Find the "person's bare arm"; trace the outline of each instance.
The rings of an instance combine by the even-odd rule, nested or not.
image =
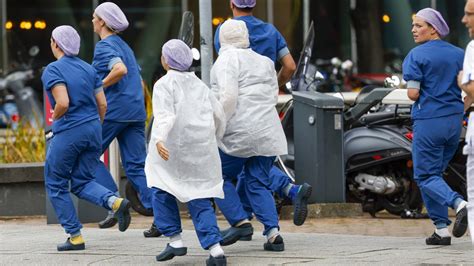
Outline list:
[[[412,88],[408,88],[407,91],[407,95],[410,100],[414,101],[418,100],[420,94],[419,93],[419,89]]]
[[[53,87],[51,91],[55,101],[56,102],[55,107],[53,113],[53,117],[52,115],[53,120],[57,120],[63,116],[67,111],[69,107],[69,99],[66,86],[64,84],[60,84]]]
[[[126,75],[128,71],[127,68],[123,62],[119,62],[115,64],[114,64],[110,72],[103,80],[103,87],[106,88],[119,82],[122,77]]]
[[[278,74],[278,84],[279,88],[282,88],[291,78],[296,69],[296,65],[294,60],[290,53],[288,53],[288,54],[284,56],[279,60],[282,66]]]
[[[103,90],[95,94],[95,96],[96,100],[101,123],[103,123],[105,116],[107,108],[107,103],[105,95],[103,91]]]
[[[474,102],[472,97],[468,95],[467,94],[464,98],[464,110],[465,112],[470,108],[473,103]]]

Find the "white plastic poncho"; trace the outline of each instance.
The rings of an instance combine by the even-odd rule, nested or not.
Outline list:
[[[220,32],[222,48],[216,61],[211,71],[211,87],[224,110],[227,122],[225,134],[219,142],[219,148],[225,153],[233,156],[246,158],[254,156],[273,156],[287,154],[287,143],[281,123],[275,107],[277,102],[278,92],[277,77],[273,62],[268,58],[260,55],[248,48],[238,48],[224,43],[221,39],[227,35],[222,32],[223,25]],[[244,43],[235,39],[235,43]],[[241,32],[240,28],[235,32]],[[237,34],[245,37],[245,34]]]
[[[203,198],[224,198],[221,164],[216,141],[216,134],[222,136],[225,126],[224,115],[221,107],[207,86],[192,73],[169,70],[167,74],[155,83],[153,93],[153,112],[155,117],[145,165],[145,169],[148,187],[156,187],[173,195],[181,202],[187,202],[194,199]],[[163,141],[170,154],[167,162],[159,156],[156,146],[157,141]]]

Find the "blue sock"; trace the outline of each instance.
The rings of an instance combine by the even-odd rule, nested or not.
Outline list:
[[[448,228],[447,227],[447,223],[442,222],[438,222],[440,223],[435,224],[436,229]]]
[[[459,197],[457,198],[456,198],[454,202],[453,209],[457,211],[458,208],[461,203],[465,201],[461,198]]]
[[[76,232],[70,234],[71,237],[76,237],[81,235],[81,231],[80,230]]]
[[[112,196],[108,198],[107,204],[110,209],[111,210],[112,210],[112,206],[115,201],[118,197],[114,196]]]
[[[292,200],[294,200],[297,194],[301,188],[301,185],[292,185],[292,186],[289,191],[288,193],[288,197]]]

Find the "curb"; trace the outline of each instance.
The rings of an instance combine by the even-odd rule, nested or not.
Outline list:
[[[358,203],[318,203],[316,204],[308,204],[308,214],[307,218],[319,218],[342,217],[346,217],[363,216],[362,205]],[[293,219],[293,206],[291,205],[281,207],[280,219]]]

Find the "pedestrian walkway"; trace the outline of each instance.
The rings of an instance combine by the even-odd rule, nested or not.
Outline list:
[[[249,242],[238,242],[232,246],[224,247],[230,265],[287,265],[344,264],[348,265],[363,264],[474,264],[474,249],[468,237],[453,240],[451,246],[444,247],[428,246],[424,245],[424,237],[431,233],[430,220],[404,220],[388,215],[384,217],[376,219],[367,216],[356,218],[310,220],[301,227],[292,226],[290,221],[282,221],[282,230],[286,247],[285,252],[263,252],[264,239],[257,222],[253,222],[256,229],[253,240]],[[59,225],[46,225],[44,217],[16,220],[0,220],[0,265],[66,265],[70,264],[119,265],[146,265],[156,264],[155,257],[166,245],[167,239],[162,237],[147,239],[143,238],[142,231],[152,222],[150,217],[135,216],[130,229],[121,234],[116,228],[108,229],[98,229],[95,224],[87,224],[82,231],[86,241],[86,251],[57,253],[56,244],[65,240],[66,236]],[[188,247],[188,256],[178,257],[168,263],[178,265],[204,265],[209,254],[200,247],[190,221],[185,218],[183,238]],[[225,221],[220,220],[219,224],[225,228]],[[390,236],[384,236],[384,231],[391,232]],[[323,233],[325,228],[333,233]],[[392,236],[397,233],[403,237]]]

